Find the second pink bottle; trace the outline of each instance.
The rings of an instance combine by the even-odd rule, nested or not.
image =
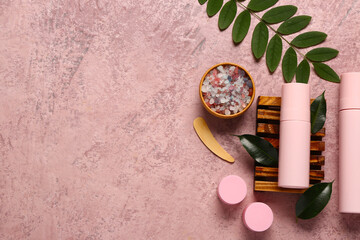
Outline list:
[[[310,136],[311,132],[310,113],[310,88],[309,84],[297,83],[287,83],[282,86],[282,92],[280,120],[279,158],[279,167],[278,186],[286,188],[304,189],[309,187],[310,155]]]

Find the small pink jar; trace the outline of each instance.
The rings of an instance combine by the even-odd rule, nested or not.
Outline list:
[[[234,205],[240,203],[245,197],[247,193],[247,187],[245,182],[241,177],[234,175],[230,175],[225,177],[221,180],[221,181],[218,187],[218,191],[217,191],[219,199],[224,203],[228,205]]]
[[[273,213],[271,209],[267,204],[260,202],[254,202],[247,206],[247,207],[243,212],[243,220],[244,224],[248,229],[253,231],[256,232],[262,232],[268,229],[272,225],[273,219]]]

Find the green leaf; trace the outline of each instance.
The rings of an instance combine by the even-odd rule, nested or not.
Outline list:
[[[300,197],[296,204],[296,217],[303,219],[309,219],[314,217],[320,213],[325,207],[329,201],[332,193],[332,186],[333,182],[329,183],[319,183],[314,185],[305,191]]]
[[[326,117],[326,111],[327,109],[325,97],[324,98],[325,90],[321,95],[316,98],[311,105],[311,132],[314,134],[318,132],[318,131],[322,129],[325,123]]]
[[[310,22],[311,18],[310,16],[302,15],[301,16],[297,16],[289,19],[282,23],[277,30],[277,32],[284,35],[288,35],[299,31],[305,28]]]
[[[318,63],[314,62],[313,64],[316,74],[321,78],[328,81],[338,83],[340,82],[340,79],[336,72],[330,67],[327,65],[323,63]]]
[[[272,6],[278,2],[278,0],[251,0],[248,5],[247,8],[255,12],[263,11],[264,10]]]
[[[255,135],[252,135],[246,134],[244,135],[234,135],[238,137],[239,137],[240,140],[243,146],[253,159],[259,163],[265,166],[277,166],[278,164],[278,153],[271,143]]]
[[[252,51],[256,59],[258,59],[262,57],[265,52],[268,42],[268,40],[269,34],[268,29],[264,22],[259,22],[255,28],[252,36],[252,40],[251,45]]]
[[[208,0],[198,0],[199,4],[202,5]]]
[[[248,32],[250,25],[251,18],[248,10],[245,10],[239,14],[234,23],[232,31],[232,36],[234,43],[239,43],[244,39]]]
[[[223,4],[223,0],[209,0],[207,5],[207,9],[206,10],[209,17],[211,17],[217,14],[218,12],[221,8]]]
[[[308,32],[301,34],[292,40],[291,43],[294,46],[300,48],[304,48],[317,45],[318,44],[319,44],[325,40],[327,36],[325,33],[316,31],[310,31],[312,32]]]
[[[237,6],[235,0],[230,0],[224,5],[220,12],[218,23],[219,28],[220,30],[224,30],[228,28],[229,26],[233,21],[236,15],[237,10]]]
[[[263,15],[262,20],[270,24],[274,24],[279,23],[288,19],[293,16],[296,12],[297,11],[297,7],[292,5],[286,5],[282,6],[276,7],[268,11]]]
[[[330,60],[334,58],[339,54],[338,50],[330,48],[317,48],[308,52],[305,56],[311,61],[321,62]]]
[[[280,37],[276,34],[275,34],[270,41],[267,49],[266,56],[266,63],[271,73],[272,72],[273,73],[275,71],[279,64],[281,59],[282,51],[282,41]]]
[[[297,56],[295,50],[291,47],[290,46],[286,52],[285,53],[282,62],[282,68],[283,76],[285,80],[287,83],[291,82],[295,74],[297,67]]]
[[[307,60],[304,59],[298,66],[296,70],[296,82],[299,83],[308,83],[309,78],[310,74],[310,66]]]

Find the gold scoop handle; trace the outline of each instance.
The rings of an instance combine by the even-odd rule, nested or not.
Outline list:
[[[230,154],[226,152],[216,140],[212,134],[207,124],[203,118],[199,117],[194,120],[193,125],[196,132],[199,137],[208,149],[210,150],[216,155],[222,159],[228,162],[233,163],[234,159]]]

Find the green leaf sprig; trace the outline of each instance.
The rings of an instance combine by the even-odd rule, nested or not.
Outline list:
[[[332,192],[332,188],[333,182],[326,182],[320,183],[314,185],[306,190],[300,197],[296,204],[296,214],[297,218],[305,219],[309,219],[314,217],[318,215],[325,207],[328,203],[331,197]]]
[[[316,133],[323,128],[324,124],[325,124],[327,107],[325,97],[325,90],[321,95],[316,98],[311,105],[311,109],[310,107],[311,113],[311,131],[314,135]]]
[[[246,36],[248,32],[250,25],[251,18],[250,13],[249,11],[245,10],[239,14],[234,23],[234,26],[232,32],[232,36],[234,43],[240,43]]]
[[[306,15],[294,16],[297,11],[297,7],[292,5],[285,5],[272,8],[266,12],[260,17],[257,13],[265,10],[275,5],[279,0],[250,0],[247,6],[236,0],[228,0],[223,7],[224,0],[208,0],[206,12],[210,18],[220,12],[218,21],[219,29],[223,31],[228,28],[235,19],[232,31],[232,38],[235,44],[242,42],[249,30],[251,19],[251,15],[259,20],[252,34],[251,48],[255,58],[260,59],[266,53],[266,63],[269,70],[272,74],[276,70],[282,59],[282,71],[285,82],[291,82],[296,75],[296,82],[304,83],[308,83],[310,75],[310,62],[316,74],[321,78],[328,81],[338,83],[340,79],[337,73],[328,65],[322,62],[328,61],[338,56],[338,51],[335,49],[324,47],[314,49],[303,55],[299,49],[315,46],[325,41],[327,34],[319,31],[311,31],[300,34],[294,38],[290,43],[284,36],[299,32],[308,26],[312,18]],[[283,41],[290,45],[282,58]],[[238,3],[243,9],[236,18],[237,8]],[[297,54],[304,58],[298,65],[297,61]],[[275,33],[269,42],[269,29]],[[279,27],[275,30],[271,24],[281,23]],[[198,0],[202,6],[207,0]]]
[[[228,28],[233,21],[236,15],[237,10],[237,6],[235,1],[228,1],[223,7],[221,12],[220,13],[218,24],[220,30],[224,30]]]
[[[262,165],[272,167],[276,167],[278,164],[278,151],[274,148],[272,144],[264,139],[255,135],[245,134],[243,135],[234,135],[238,137],[239,137],[240,140],[242,144],[245,149],[250,155],[254,160]]]
[[[208,0],[198,0],[199,4],[202,5]]]

